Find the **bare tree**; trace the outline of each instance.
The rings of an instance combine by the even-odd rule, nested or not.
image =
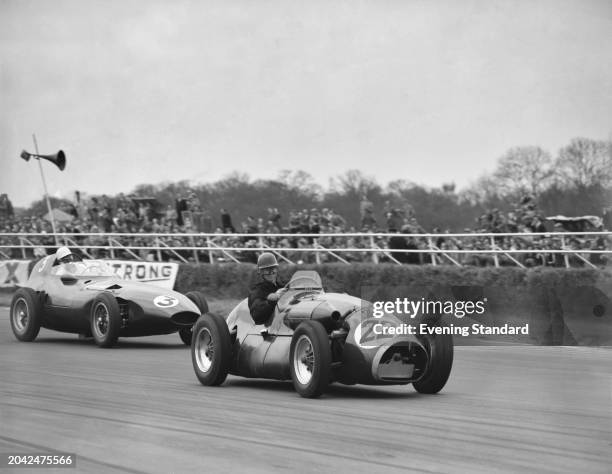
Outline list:
[[[495,183],[499,190],[499,194],[507,196],[518,196],[526,193],[535,196],[539,195],[550,183],[554,173],[552,165],[552,159],[550,153],[537,146],[526,146],[522,147],[516,147],[509,150],[498,160],[497,167],[492,176]]]
[[[224,192],[230,189],[241,188],[250,185],[250,176],[246,173],[242,173],[238,171],[234,171],[226,176],[222,179],[214,183],[213,187],[220,191]]]
[[[460,192],[459,197],[459,202],[466,202],[474,205],[498,199],[500,190],[493,176],[491,175],[484,175],[480,177],[466,189]]]
[[[337,192],[351,196],[360,196],[374,192],[379,192],[381,188],[373,177],[365,176],[361,171],[354,169],[346,171],[343,175],[338,175],[337,177],[330,180],[330,187]]]
[[[579,189],[584,189],[596,186],[606,187],[612,184],[612,141],[596,140],[585,138],[574,138],[569,145],[561,149],[555,163],[562,185]]]
[[[310,196],[320,196],[324,193],[322,187],[316,183],[312,175],[305,171],[301,170],[280,170],[278,181],[282,183],[289,189],[293,189]]]
[[[419,186],[415,182],[409,181],[405,179],[400,179],[389,182],[387,186],[388,192],[394,195],[401,197],[408,191]]]

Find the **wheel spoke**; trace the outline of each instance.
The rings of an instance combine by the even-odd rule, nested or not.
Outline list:
[[[14,309],[14,313],[13,320],[16,327],[20,332],[25,330],[27,326],[28,320],[28,309],[27,302],[23,299],[19,299],[15,304]]]
[[[304,385],[308,384],[312,378],[315,365],[315,357],[312,343],[306,335],[302,335],[298,340],[295,347],[294,362],[294,371],[299,382]]]
[[[212,365],[214,359],[215,351],[214,343],[210,332],[208,328],[203,328],[198,331],[195,341],[195,347],[196,361],[199,369],[203,372],[208,372]]]
[[[98,336],[99,337],[103,337],[107,334],[109,326],[109,313],[107,307],[102,303],[98,303],[94,311],[94,329]]]

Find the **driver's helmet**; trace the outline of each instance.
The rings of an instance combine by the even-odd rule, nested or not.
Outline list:
[[[259,257],[257,261],[257,267],[258,271],[268,268],[278,267],[278,263],[273,253],[267,252],[263,252]]]
[[[61,264],[66,263],[82,261],[81,257],[75,254],[67,247],[63,246],[58,249],[56,253],[56,261]]]

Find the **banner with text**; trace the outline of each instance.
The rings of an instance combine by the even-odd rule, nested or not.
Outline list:
[[[178,270],[178,263],[152,262],[133,261],[111,260],[105,260],[119,277],[125,280],[131,280],[143,282],[147,282],[173,290]]]
[[[0,287],[13,287],[22,285],[27,281],[28,277],[29,260],[10,260],[0,262]]]

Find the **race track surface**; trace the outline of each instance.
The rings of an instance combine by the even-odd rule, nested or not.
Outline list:
[[[77,454],[77,469],[14,469],[14,472],[103,472],[107,473],[264,472],[542,472],[610,472],[612,445],[612,350],[608,348],[513,346],[457,347],[451,379],[442,393],[434,396],[419,395],[410,387],[331,386],[328,394],[317,400],[302,399],[293,391],[291,383],[230,377],[222,387],[209,388],[199,385],[192,370],[189,350],[181,344],[177,335],[122,340],[116,349],[102,349],[75,336],[42,330],[36,343],[17,343],[10,329],[7,308],[0,308],[0,453],[68,452]]]

